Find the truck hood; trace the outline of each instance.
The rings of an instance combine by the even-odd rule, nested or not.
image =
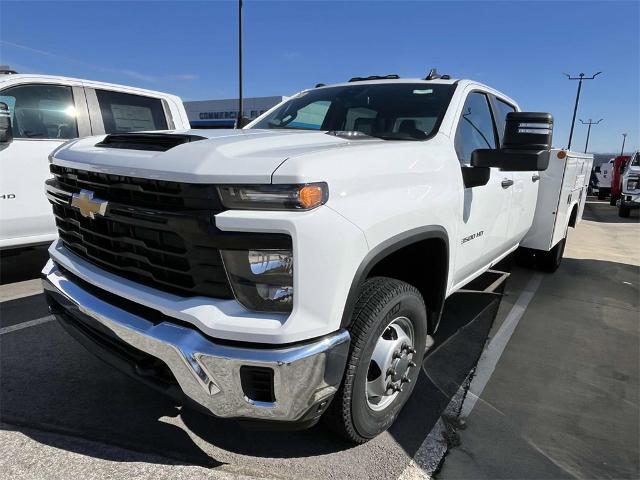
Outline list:
[[[635,176],[640,176],[640,167],[638,166],[632,166],[625,172],[624,177]]]
[[[179,145],[164,152],[115,148],[96,146],[105,136],[84,138],[67,143],[53,154],[52,163],[74,168],[126,176],[196,183],[270,183],[272,174],[286,159],[310,153],[358,145],[384,142],[377,139],[348,140],[321,132],[286,130],[193,130],[168,132],[178,134],[186,134],[206,137],[206,139]]]

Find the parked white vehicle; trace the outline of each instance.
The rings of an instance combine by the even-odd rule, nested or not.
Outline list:
[[[330,425],[354,442],[364,442],[389,427],[410,395],[432,333],[438,328],[445,299],[522,245],[535,249],[541,267],[552,272],[560,264],[567,226],[579,221],[586,192],[586,181],[578,194],[576,177],[542,174],[550,160],[563,165],[584,157],[550,150],[552,120],[549,114],[519,112],[515,101],[494,89],[469,80],[362,79],[305,91],[280,104],[241,130],[184,131],[167,134],[129,134],[77,140],[56,151],[50,162],[55,178],[46,184],[60,230],[60,239],[50,247],[51,259],[42,273],[51,310],[68,331],[91,350],[132,375],[166,392],[176,392],[215,416],[312,424],[324,414]],[[562,204],[562,214],[535,209],[540,190]],[[542,235],[522,244],[539,214]]]
[[[611,190],[613,174],[613,170],[615,158],[612,158],[607,162],[595,167],[595,172],[598,179],[598,193],[597,198],[600,200],[604,200],[607,196],[611,194]]]
[[[635,151],[622,175],[622,193],[618,204],[619,216],[625,218],[630,216],[631,209],[635,209],[640,207],[640,151]]]
[[[173,95],[124,86],[57,76],[14,74],[0,74],[0,102],[7,105],[12,127],[9,135],[0,140],[0,249],[19,247],[51,242],[58,236],[50,205],[42,193],[42,184],[50,175],[47,157],[58,147],[70,139],[99,134],[146,130],[189,129],[188,117],[180,98]]]

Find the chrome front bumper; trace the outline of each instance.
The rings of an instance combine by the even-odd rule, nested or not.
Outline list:
[[[636,208],[640,206],[640,193],[627,193],[623,192],[620,198],[621,204],[627,207]]]
[[[347,357],[350,337],[347,331],[343,330],[313,342],[287,347],[246,348],[219,344],[201,334],[196,328],[167,322],[156,323],[112,305],[78,285],[50,260],[43,271],[43,284],[54,313],[58,318],[73,318],[75,322],[90,320],[117,340],[164,362],[187,397],[216,416],[294,422],[308,418],[310,414],[320,413],[340,385]],[[273,402],[256,401],[249,398],[243,388],[240,372],[242,366],[253,367],[265,367],[273,370]]]

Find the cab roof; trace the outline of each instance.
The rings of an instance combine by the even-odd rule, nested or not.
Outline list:
[[[104,82],[93,80],[55,75],[35,74],[0,74],[0,83],[6,82],[19,83],[22,81],[34,82],[55,83],[59,82],[84,84],[91,87],[99,87],[122,90],[135,91],[142,93],[152,94],[156,96],[175,96],[165,92],[155,91],[127,85]]]

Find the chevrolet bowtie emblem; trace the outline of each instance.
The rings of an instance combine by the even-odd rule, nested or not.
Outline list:
[[[108,205],[108,201],[102,200],[94,197],[94,192],[84,189],[79,192],[72,195],[71,206],[78,208],[82,216],[94,219],[96,215],[104,216]]]

